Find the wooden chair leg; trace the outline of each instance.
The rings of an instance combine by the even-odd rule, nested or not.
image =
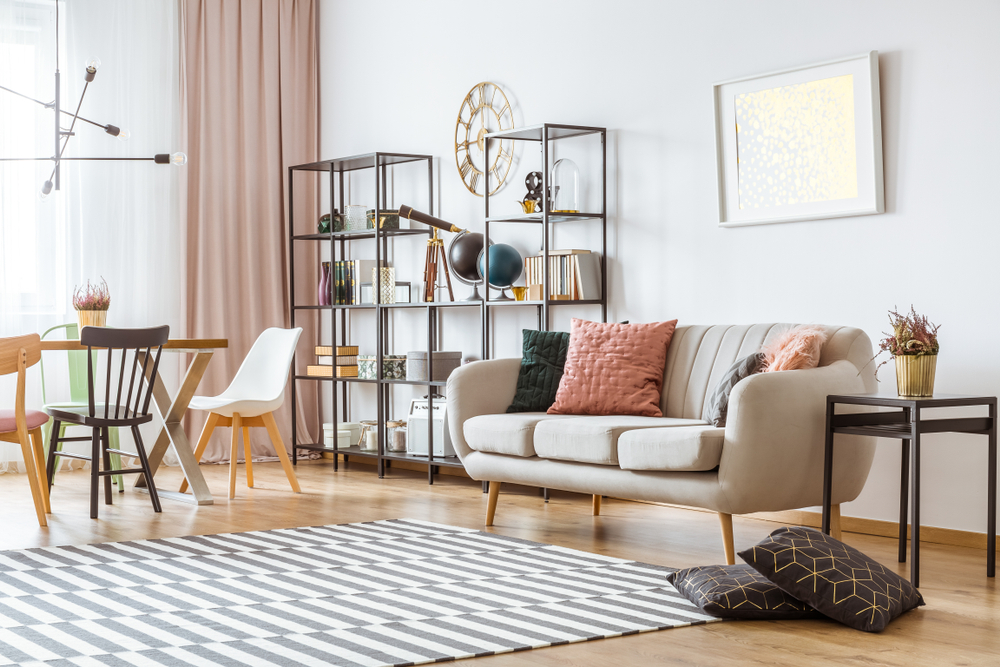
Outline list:
[[[494,523],[494,519],[501,483],[496,481],[489,481],[489,487],[488,502],[486,520],[486,526],[492,526]]]
[[[95,427],[91,429],[92,433],[91,474],[91,508],[90,515],[92,519],[98,519],[98,502],[99,484],[100,478],[98,474],[100,467],[100,440],[99,429]]]
[[[267,413],[261,416],[270,438],[292,488],[295,493],[301,493],[301,489],[295,473],[286,451],[276,423],[273,417],[273,413]]]
[[[601,511],[601,505],[602,497],[598,494],[594,494],[592,497],[592,512],[593,516],[599,516]]]
[[[831,536],[835,539],[842,541],[841,516],[841,509],[840,504],[831,505]]]
[[[726,565],[735,565],[735,559],[734,539],[732,514],[718,513],[720,522],[724,546],[726,561]]]
[[[47,526],[46,512],[42,489],[41,490],[38,472],[34,462],[35,460],[35,453],[29,440],[29,436],[28,432],[18,430],[18,440],[21,448],[30,489],[35,507],[39,525],[43,527]]]
[[[29,432],[32,441],[33,461],[35,468],[35,476],[37,477],[42,496],[44,509],[47,514],[52,512],[51,511],[46,474],[46,458],[44,452],[44,441],[42,428],[40,427]]]
[[[110,453],[108,452],[109,442],[108,427],[101,427],[101,451],[103,466],[105,471],[112,470],[111,457]],[[112,476],[104,475],[105,505],[112,505]]]
[[[220,414],[210,413],[204,426],[195,449],[194,456],[195,460],[199,462],[210,440],[212,434],[220,418]],[[184,494],[188,487],[188,481],[184,479],[178,491]]]
[[[235,496],[237,469],[237,463],[239,447],[239,438],[241,427],[241,418],[239,414],[234,413],[232,417],[232,430],[229,483],[229,498],[234,500]]]
[[[243,426],[243,440],[245,464],[246,468],[247,484],[248,488],[253,488],[254,484],[253,479],[252,462],[251,449],[250,430],[248,426]]]

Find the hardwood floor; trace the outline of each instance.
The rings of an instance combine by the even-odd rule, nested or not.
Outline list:
[[[334,473],[331,461],[301,462],[296,470],[304,493],[292,494],[279,462],[254,464],[255,489],[238,485],[236,499],[227,501],[227,466],[202,466],[217,504],[200,507],[163,499],[163,514],[153,513],[148,496],[131,491],[132,478],[126,478],[127,492],[114,495],[115,506],[100,505],[100,519],[89,519],[89,472],[60,472],[52,489],[49,528],[38,527],[25,475],[0,475],[0,500],[5,508],[1,549],[253,530],[407,517],[482,529],[488,500],[479,483],[462,478],[441,476],[429,487],[424,473],[393,470],[381,481],[367,465]],[[463,661],[476,667],[530,666],[757,665],[800,667],[807,665],[1000,665],[1000,597],[997,580],[985,577],[985,550],[922,544],[922,591],[928,605],[902,617],[881,634],[865,634],[829,621],[764,622],[726,622]],[[725,562],[717,514],[605,499],[599,516],[593,516],[591,496],[553,492],[547,505],[535,489],[503,486],[491,532],[673,567]],[[905,565],[896,564],[896,544],[892,539],[845,533],[845,540],[905,575]],[[753,545],[780,524],[734,516],[736,550]],[[181,480],[180,470],[163,468],[156,479],[161,488],[176,490]]]

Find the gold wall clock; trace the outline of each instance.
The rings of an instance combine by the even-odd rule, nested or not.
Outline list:
[[[455,148],[456,166],[465,185],[469,191],[478,196],[484,196],[487,181],[485,174],[489,174],[490,195],[502,187],[510,170],[513,156],[513,140],[491,140],[489,146],[489,164],[486,164],[486,152],[485,137],[487,133],[514,128],[512,110],[505,93],[493,82],[481,82],[472,88],[464,99],[458,115],[455,132]]]

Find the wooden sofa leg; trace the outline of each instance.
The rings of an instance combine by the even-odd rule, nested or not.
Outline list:
[[[494,519],[501,483],[496,481],[490,481],[489,484],[488,507],[487,506],[486,526],[492,526],[494,522]]]
[[[835,504],[831,506],[831,516],[830,514],[831,521],[830,525],[831,529],[831,536],[835,539],[842,541],[841,516],[841,509],[840,504]]]
[[[719,512],[718,514],[720,522],[727,565],[734,565],[735,561],[734,538],[732,516],[733,515]]]
[[[594,516],[599,516],[601,509],[601,502],[602,498],[600,494],[596,494],[592,496],[592,512]]]

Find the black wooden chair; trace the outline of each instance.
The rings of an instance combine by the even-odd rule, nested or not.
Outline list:
[[[149,408],[162,348],[168,339],[169,326],[144,329],[122,329],[86,326],[81,330],[80,343],[88,347],[88,384],[89,406],[77,408],[49,408],[48,413],[54,419],[47,461],[47,477],[51,491],[56,456],[91,461],[91,518],[98,518],[98,490],[100,476],[105,478],[105,504],[112,505],[111,477],[120,474],[140,473],[144,475],[154,511],[161,512],[161,507],[138,426],[153,420]],[[106,348],[107,364],[104,402],[99,404],[95,387],[94,348]],[[136,444],[136,454],[109,447],[108,428],[129,427]],[[58,442],[92,441],[92,452],[90,457],[59,450]],[[92,427],[92,437],[59,437],[61,423]],[[140,460],[141,468],[111,469],[111,453]],[[127,392],[124,404],[121,397],[127,383]],[[114,370],[116,356],[120,359],[119,368]],[[126,377],[126,365],[131,368]]]

